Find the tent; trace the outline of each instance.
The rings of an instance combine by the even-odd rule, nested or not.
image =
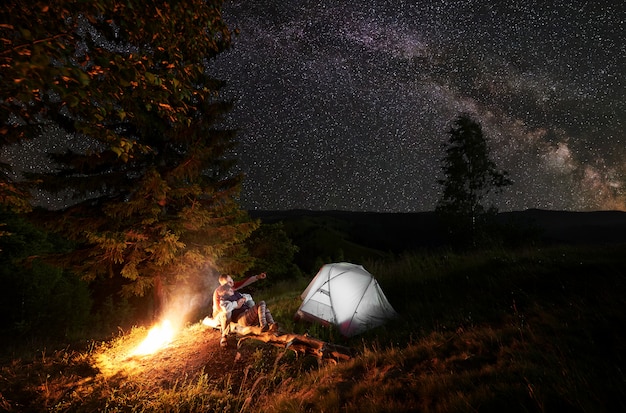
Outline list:
[[[341,333],[347,337],[359,334],[368,329],[383,325],[388,319],[395,318],[397,314],[388,301],[375,278],[360,265],[343,262],[324,265],[301,295],[303,301],[296,314],[296,318],[319,322],[325,324],[331,323],[337,325]]]

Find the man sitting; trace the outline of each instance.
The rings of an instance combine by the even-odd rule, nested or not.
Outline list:
[[[263,301],[256,305],[249,294],[241,294],[236,291],[253,283],[260,279],[266,279],[266,273],[262,273],[258,275],[249,277],[242,281],[234,282],[231,276],[222,273],[219,278],[220,286],[216,288],[213,294],[213,319],[220,323],[221,335],[220,345],[224,347],[227,345],[227,337],[230,332],[230,325],[231,321],[235,321],[247,310],[255,307],[255,310],[269,313]],[[230,302],[233,304],[224,303],[223,307],[221,303],[229,291],[233,292],[227,296],[232,297],[238,294],[237,299]],[[246,306],[242,311],[238,311],[236,320],[232,318],[233,310],[240,310],[244,305]],[[242,300],[244,301],[239,306],[235,306]],[[270,314],[271,323],[275,324]],[[263,327],[264,324],[258,324]]]

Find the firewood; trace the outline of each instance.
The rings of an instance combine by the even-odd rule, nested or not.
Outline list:
[[[292,333],[274,332],[263,332],[260,327],[244,327],[237,325],[233,325],[232,330],[240,337],[238,341],[238,348],[240,348],[243,342],[249,339],[255,340],[293,351],[298,355],[308,355],[316,357],[320,360],[330,360],[335,362],[348,360],[352,358],[352,350],[348,347],[326,342],[310,336]]]

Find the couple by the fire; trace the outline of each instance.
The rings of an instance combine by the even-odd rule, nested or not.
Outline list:
[[[221,330],[221,335],[220,346],[225,347],[228,345],[227,338],[230,332],[231,322],[235,322],[242,326],[260,326],[262,331],[277,331],[278,327],[273,318],[270,311],[267,307],[265,301],[255,302],[250,294],[240,293],[239,290],[261,279],[266,279],[266,273],[262,273],[257,275],[249,277],[241,281],[235,282],[230,275],[221,274],[219,278],[220,285],[214,290],[213,297],[213,319],[219,322]]]

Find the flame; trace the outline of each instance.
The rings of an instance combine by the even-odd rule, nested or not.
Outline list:
[[[151,328],[147,336],[131,354],[132,355],[145,355],[153,353],[164,347],[172,341],[175,332],[169,320],[165,320],[160,324],[158,324]]]

